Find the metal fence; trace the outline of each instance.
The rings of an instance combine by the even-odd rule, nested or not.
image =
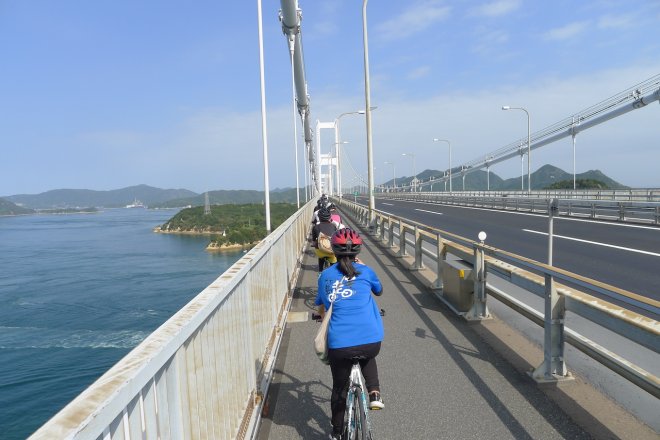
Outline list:
[[[438,296],[450,309],[469,320],[479,321],[490,317],[487,303],[488,295],[493,297],[544,328],[544,361],[531,375],[540,382],[561,380],[569,375],[564,358],[564,343],[567,342],[654,396],[660,399],[660,378],[590,339],[564,326],[565,313],[570,311],[657,353],[660,352],[660,302],[539,262],[415,222],[377,211],[369,226],[385,246],[398,247],[398,255],[414,257],[413,269],[424,268],[423,257],[431,258],[436,279],[432,286],[440,292]],[[443,269],[449,253],[472,265],[473,296],[468,311],[460,312],[443,292]],[[545,304],[543,313],[488,282],[488,274],[501,278],[542,298]],[[344,210],[351,212],[359,224],[368,225],[368,208],[343,199],[341,203]]]
[[[610,199],[618,197],[613,193],[607,194],[585,193],[584,197],[601,197],[597,198],[558,198],[559,203],[557,215],[632,223],[660,225],[660,199],[656,195],[652,195],[655,201],[623,201]],[[387,199],[402,200],[440,204],[537,213],[547,214],[550,199],[563,196],[561,192],[555,195],[545,192],[539,192],[531,197],[527,194],[518,196],[470,195],[459,194],[449,195],[445,193],[404,193],[388,193],[378,194],[378,198]]]
[[[578,189],[532,190],[532,192],[516,190],[484,190],[460,191],[454,190],[452,194],[461,197],[522,197],[547,199],[551,198],[570,199],[601,200],[624,201],[649,202],[660,202],[660,189],[656,188],[638,188],[634,189]],[[429,187],[429,182],[421,181],[417,183],[421,189],[425,186]],[[435,195],[449,195],[448,192],[429,192]],[[400,191],[408,194],[411,191]],[[380,192],[376,195],[381,196]]]
[[[122,439],[229,439],[250,437],[260,418],[263,397],[269,383],[291,297],[291,293],[308,233],[314,202],[309,202],[237,262],[30,437],[30,439],[92,439],[99,440]]]

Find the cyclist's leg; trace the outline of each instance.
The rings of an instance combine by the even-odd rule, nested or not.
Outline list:
[[[379,383],[378,370],[376,359],[376,356],[380,353],[381,342],[367,344],[356,347],[356,348],[360,355],[365,357],[365,359],[360,361],[360,365],[367,389],[369,392],[376,391],[380,391]]]
[[[343,425],[346,406],[346,402],[348,387],[348,381],[352,365],[351,357],[347,355],[347,349],[329,349],[328,354],[333,380],[333,384],[331,396],[331,409],[332,415],[331,420],[333,428],[333,432],[337,434],[343,433]]]
[[[381,343],[379,341],[378,343],[366,344],[359,347],[361,354],[367,358],[360,361],[360,365],[369,397],[369,407],[373,410],[383,409],[384,407],[380,392],[380,388],[376,358],[380,350]]]

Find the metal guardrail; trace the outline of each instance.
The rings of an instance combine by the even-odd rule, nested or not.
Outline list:
[[[643,224],[660,225],[660,202],[642,202],[584,199],[577,199],[573,198],[565,199],[560,198],[557,215],[562,216],[586,218],[631,223]],[[443,193],[420,193],[390,193],[378,194],[378,198],[472,207],[547,214],[550,198],[531,197],[523,196],[518,197],[498,196],[479,196],[447,195]]]
[[[538,382],[557,381],[569,377],[564,357],[564,341],[568,342],[575,347],[657,398],[660,398],[660,378],[591,340],[564,326],[565,312],[570,311],[655,352],[660,352],[660,302],[542,263],[422,224],[377,211],[370,227],[385,245],[393,248],[397,242],[399,256],[414,256],[413,270],[423,268],[423,256],[430,258],[436,263],[433,269],[437,278],[432,287],[441,291],[443,285],[442,272],[448,254],[454,255],[473,266],[474,297],[471,308],[466,312],[460,312],[442,295],[437,296],[454,312],[474,321],[490,318],[486,300],[490,295],[545,329],[544,362],[531,374]],[[545,313],[540,312],[487,282],[489,273],[500,277],[544,299]],[[368,226],[369,212],[367,208],[344,199],[340,202],[343,208],[352,212],[358,222]],[[614,299],[624,307],[602,299],[603,296]],[[561,281],[585,290],[579,290],[556,281]],[[644,309],[644,315],[633,310]]]
[[[306,244],[314,203],[310,201],[301,209],[256,246],[31,436],[30,439],[190,439],[229,439],[250,437],[260,418],[264,395],[270,381],[291,298],[291,288],[299,267],[299,259]]]
[[[454,190],[451,194],[446,191],[421,192],[425,194],[440,195],[446,196],[451,195],[461,197],[520,197],[549,199],[553,198],[568,199],[599,200],[624,201],[637,202],[660,202],[660,189],[656,188],[637,188],[633,189],[582,189],[532,190],[531,192],[516,190],[476,190],[466,191]],[[419,181],[417,185],[421,188],[430,185],[429,181]],[[383,194],[410,193],[410,191],[390,191]],[[381,191],[377,191],[376,196],[381,196]]]

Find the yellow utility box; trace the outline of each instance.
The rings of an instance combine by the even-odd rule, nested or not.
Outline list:
[[[472,306],[474,299],[474,282],[472,278],[472,266],[464,260],[446,260],[443,265],[442,275],[443,285],[443,297],[460,312],[467,312]]]

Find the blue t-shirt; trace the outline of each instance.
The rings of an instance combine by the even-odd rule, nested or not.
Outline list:
[[[371,293],[382,294],[382,286],[375,272],[367,266],[353,262],[355,268],[360,274],[349,280],[339,270],[339,264],[335,264],[323,271],[318,280],[318,294],[315,302],[317,306],[323,304],[327,311],[333,301],[333,310],[328,330],[328,347],[332,349],[349,347],[382,341],[384,334],[382,321],[378,307]]]

